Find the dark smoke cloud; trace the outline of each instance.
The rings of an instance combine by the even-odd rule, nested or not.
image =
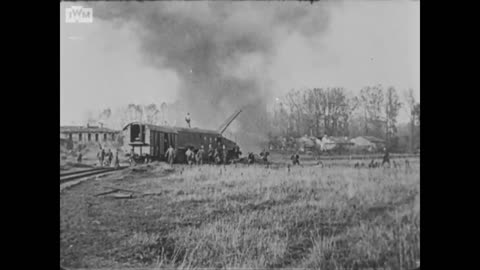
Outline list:
[[[192,2],[142,2],[89,3],[94,9],[94,17],[113,22],[117,27],[126,24],[133,26],[140,39],[142,53],[148,63],[159,68],[173,69],[177,74],[181,82],[178,98],[192,115],[195,126],[207,128],[216,128],[236,109],[243,108],[243,112],[231,127],[241,145],[247,148],[255,146],[268,133],[268,126],[265,119],[267,102],[273,97],[269,81],[265,74],[280,42],[289,35],[296,32],[306,37],[317,35],[327,29],[329,16],[328,7],[324,5],[299,2],[237,2],[196,1]],[[185,115],[179,115],[177,124]]]

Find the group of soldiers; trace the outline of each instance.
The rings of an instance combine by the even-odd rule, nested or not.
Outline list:
[[[220,142],[217,147],[214,148],[210,143],[206,152],[203,145],[195,152],[193,147],[188,147],[185,153],[186,163],[190,165],[196,164],[197,165],[203,165],[204,163],[215,164],[227,164],[231,162],[236,162],[241,154],[239,147],[234,147],[233,154],[230,158],[229,152],[225,145],[221,145]],[[165,153],[165,157],[169,164],[173,164],[176,156],[176,152],[173,146],[171,144]]]
[[[119,167],[119,161],[118,152],[119,154],[118,148],[115,152],[115,157],[113,153],[109,148],[106,152],[104,148],[100,148],[100,150],[97,154],[97,157],[99,161],[99,166],[114,167],[116,168]]]

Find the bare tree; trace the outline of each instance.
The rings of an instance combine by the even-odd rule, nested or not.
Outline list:
[[[326,91],[324,107],[325,106],[324,118],[325,120],[325,132],[330,135],[345,135],[348,131],[348,120],[350,116],[352,110],[351,106],[352,104],[347,97],[346,92],[344,88],[337,87],[335,88],[328,88]]]
[[[290,122],[289,126],[291,127],[292,131],[294,130],[297,135],[299,135],[303,132],[301,125],[303,112],[303,108],[302,99],[300,91],[296,91],[292,89],[285,97],[285,102],[289,108],[290,113],[289,118]]]
[[[358,100],[364,117],[364,129],[365,135],[381,136],[382,132],[382,126],[384,122],[382,118],[383,107],[384,101],[383,88],[380,84],[372,87],[368,86],[361,89],[360,96]]]
[[[160,111],[155,104],[152,103],[143,107],[143,110],[144,120],[146,123],[155,125],[160,124]]]
[[[385,105],[386,105],[385,117],[386,125],[385,123],[386,131],[386,137],[387,145],[390,143],[390,139],[396,134],[397,130],[396,125],[397,121],[397,117],[402,104],[399,99],[397,92],[394,87],[388,87],[386,94],[386,101]]]
[[[410,118],[410,151],[412,152],[414,151],[415,143],[415,123],[417,119],[419,125],[420,117],[420,103],[417,102],[415,98],[413,89],[411,88],[404,92],[405,101],[406,99],[407,108]]]

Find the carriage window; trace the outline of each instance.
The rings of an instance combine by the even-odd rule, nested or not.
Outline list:
[[[115,134],[113,132],[111,137],[113,141],[114,139],[115,141]]]
[[[105,132],[104,137],[104,141],[108,140],[107,139],[107,134]]]
[[[130,134],[131,136],[130,141],[134,142],[140,139],[140,129],[141,129],[140,125],[131,125],[130,130]]]
[[[92,134],[88,133],[88,141],[91,141],[91,135]]]
[[[72,140],[72,134],[70,132],[69,136],[69,140]]]
[[[95,134],[95,141],[98,141],[99,135],[100,134]]]
[[[82,133],[79,133],[79,141],[83,140],[82,139]]]

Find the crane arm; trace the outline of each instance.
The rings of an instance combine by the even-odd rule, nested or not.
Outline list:
[[[222,134],[241,112],[242,110],[240,109],[235,112],[219,127],[218,131],[221,135]]]

